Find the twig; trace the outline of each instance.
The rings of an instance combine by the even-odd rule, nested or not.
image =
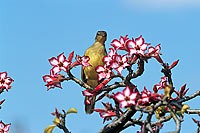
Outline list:
[[[186,96],[182,98],[177,100],[178,103],[181,103],[187,101],[196,97],[196,96],[200,96],[200,90],[197,91],[193,94],[189,96]]]
[[[130,119],[136,112],[133,107],[129,107],[131,108],[128,108],[126,112],[118,119],[117,119],[111,123],[108,124],[102,128],[99,132],[100,133],[117,133],[121,131],[122,129],[123,131],[123,127]]]
[[[169,121],[172,117],[171,113],[169,116],[165,117],[161,117],[158,121],[152,122],[151,123],[152,126],[156,126],[157,124]]]
[[[124,82],[129,81],[134,78],[138,78],[137,77],[142,75],[144,71],[144,62],[141,58],[138,62],[138,66],[136,72],[134,73],[133,74],[131,70],[129,70],[129,73],[125,80],[126,81]]]
[[[200,114],[200,110],[198,109],[187,109],[185,113],[190,114]]]
[[[180,121],[174,112],[172,107],[170,106],[167,107],[170,109],[170,110],[173,118],[176,124],[176,132],[179,133],[180,133],[181,123]]]
[[[74,81],[82,87],[83,87],[88,90],[94,90],[92,87],[85,83],[80,80],[74,76],[73,75],[70,71],[71,70],[67,70],[67,73],[70,79]]]
[[[62,109],[63,113],[64,114],[59,113],[57,109],[56,108],[56,112],[54,113],[52,113],[52,115],[56,115],[56,118],[58,118],[60,122],[58,124],[57,122],[55,123],[57,127],[63,130],[64,132],[65,133],[70,133],[70,132],[67,128],[65,124],[66,114],[67,113],[63,110]]]

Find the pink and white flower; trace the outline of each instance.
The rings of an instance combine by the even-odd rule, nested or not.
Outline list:
[[[52,88],[59,87],[57,88],[62,88],[61,85],[61,77],[63,79],[66,77],[64,75],[58,74],[60,75],[54,74],[50,73],[52,74],[43,76],[43,81],[47,83],[45,86],[47,86],[47,91]]]
[[[126,44],[129,39],[128,37],[127,39],[128,35],[124,36],[126,37],[121,36],[118,42],[117,38],[116,40],[115,38],[111,43],[112,43],[111,46],[113,46],[116,50],[121,49],[119,50],[124,50],[128,51],[127,45]]]
[[[105,109],[93,109],[93,111],[99,112],[100,116],[100,117],[104,118],[103,124],[105,121],[113,120],[112,119],[111,117],[116,116],[116,113],[112,111],[114,110],[114,109],[111,104],[107,103],[103,103],[102,101],[103,106],[104,104]]]
[[[163,77],[161,77],[161,82],[160,80],[159,85],[156,85],[158,91],[160,89],[165,89],[163,88],[167,87],[167,77],[165,76]]]
[[[83,96],[87,96],[88,97],[85,101],[85,104],[88,104],[86,105],[91,104],[91,99],[92,101],[93,96],[96,96],[95,93],[92,93],[87,90],[83,90],[85,91],[82,91]]]
[[[9,128],[11,124],[4,124],[1,120],[0,122],[0,133],[8,133],[9,129]]]
[[[50,64],[53,66],[55,66],[51,69],[53,73],[53,74],[57,74],[57,73],[61,72],[61,70],[65,71],[66,72],[71,63],[70,61],[67,61],[65,55],[64,57],[64,52],[62,53],[61,54],[57,56],[57,60],[55,57],[53,57],[50,59],[49,60]]]
[[[112,49],[113,48],[109,48],[110,52],[109,50],[108,56],[105,56],[103,59],[104,63],[108,66],[110,65],[113,60],[113,58],[117,53],[117,51]]]
[[[138,104],[142,104],[149,103],[149,98],[151,95],[151,91],[147,91],[146,87],[144,87],[144,89],[141,93],[141,98],[142,99],[138,100]]]
[[[141,93],[141,99],[138,100],[138,104],[144,104],[149,103],[154,101],[158,101],[159,100],[158,96],[159,97],[161,96],[157,93],[152,93],[152,92],[147,90],[145,86],[144,89]]]
[[[152,46],[148,48],[148,53],[151,54],[152,57],[154,57],[158,55],[162,55],[161,54],[160,52],[161,48],[159,43],[155,48]]]
[[[160,52],[161,48],[159,43],[155,48],[151,46],[151,47],[148,48],[148,54],[150,54],[150,56],[156,58],[159,63],[163,63],[163,61],[160,56],[162,54]]]
[[[82,65],[83,67],[84,70],[86,68],[84,67],[91,66],[92,68],[92,65],[87,62],[91,59],[87,56],[84,56],[82,57],[78,55],[77,54],[75,58],[76,60],[72,65],[72,67],[79,66],[77,65]]]
[[[104,67],[100,65],[96,67],[96,71],[98,74],[98,81],[100,81],[102,79],[107,79],[111,77],[112,71],[111,69],[106,66],[108,65],[104,65]]]
[[[123,93],[119,92],[116,93],[113,97],[120,103],[120,107],[123,108],[130,105],[136,105],[137,95],[138,97],[138,92],[132,92],[132,90],[127,86],[123,91]]]
[[[144,43],[144,39],[142,38],[142,34],[140,37],[135,39],[135,42],[134,40],[130,40],[127,42],[127,46],[129,50],[129,53],[130,55],[135,54],[137,55],[140,54],[144,56],[146,55],[144,55],[144,51],[148,50],[147,49],[147,46],[151,44]]]
[[[124,56],[119,55],[115,55],[112,64],[111,62],[111,67],[115,69],[115,70],[121,74],[122,70],[126,68],[124,67],[131,66],[126,62],[128,61],[127,56],[128,55],[122,55]]]
[[[14,80],[9,77],[7,77],[7,72],[3,72],[1,73],[0,74],[0,89],[1,89],[5,88],[6,90],[7,92],[10,87],[11,89],[10,85]]]
[[[105,111],[107,112],[102,112],[98,113],[100,114],[100,117],[104,118],[103,124],[105,121],[113,120],[112,119],[111,117],[116,116],[116,113],[111,111]]]

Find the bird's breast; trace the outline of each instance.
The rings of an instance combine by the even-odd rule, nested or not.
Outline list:
[[[97,80],[98,76],[97,77],[97,73],[95,69],[95,68],[100,65],[104,66],[103,59],[106,54],[105,48],[104,47],[100,47],[98,48],[94,48],[88,49],[86,53],[85,52],[85,56],[89,56],[90,59],[89,62],[92,66],[92,67],[89,66],[85,68],[84,72],[88,74],[86,74],[86,79],[93,80]]]

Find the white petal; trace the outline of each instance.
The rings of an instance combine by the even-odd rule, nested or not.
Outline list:
[[[139,50],[135,52],[137,53],[135,54],[140,54],[144,55],[144,51],[140,50]]]
[[[1,131],[3,128],[4,130],[4,125],[1,121],[0,126]]]
[[[98,80],[100,81],[102,79],[106,78],[106,74],[102,72],[103,73],[98,74]]]
[[[66,72],[67,71],[65,67],[60,67],[60,69]]]
[[[45,82],[49,82],[54,80],[48,75],[46,75],[43,77],[44,81]]]
[[[160,44],[159,44],[155,47],[159,53],[160,49],[161,50]]]
[[[125,54],[123,57],[122,55],[122,61],[125,62],[127,61],[127,58]]]
[[[65,54],[63,53],[59,55],[58,58],[59,62],[65,62],[63,61],[67,58],[63,55]]]
[[[96,69],[96,72],[99,72],[97,73],[105,71],[105,68],[104,67],[99,65]]]
[[[125,43],[123,38],[121,36],[120,41],[120,43],[123,45]]]
[[[143,52],[144,51],[147,49],[147,45],[143,44],[143,46],[142,44],[140,48]]]
[[[53,68],[52,69],[53,73],[56,74],[60,72],[61,71],[60,67],[55,67]]]
[[[135,40],[137,46],[138,45],[139,46],[143,44],[144,42],[142,36],[141,36]]]
[[[111,64],[111,67],[115,69],[119,67],[118,63],[114,62]]]
[[[82,91],[83,96],[92,96],[94,95],[87,90],[84,91]]]
[[[4,131],[5,132],[7,132],[9,130],[10,124],[9,124],[5,126]]]
[[[12,81],[12,79],[8,77],[8,78],[5,79],[5,83],[8,84],[10,84]]]
[[[150,47],[149,46],[148,53],[152,53],[155,49],[156,48]]]
[[[130,99],[133,100],[137,98],[137,93],[133,93],[130,95]]]
[[[126,63],[124,63],[123,65],[123,69],[124,68],[128,66],[130,66],[130,64]]]
[[[121,92],[119,92],[115,95],[113,96],[119,101],[123,101],[125,97],[123,96],[125,95],[121,94]]]
[[[124,101],[122,101],[121,103],[120,101],[121,107],[122,108],[123,108],[128,105],[128,102]]]
[[[120,55],[116,55],[115,58],[116,61],[118,62],[122,60]]]
[[[130,96],[131,90],[130,92],[130,88],[127,86],[123,91],[124,95],[126,96]]]
[[[127,42],[127,45],[128,49],[133,48],[135,48],[136,45],[135,42],[134,42],[131,40]]]
[[[111,48],[110,47],[110,52],[107,54],[111,57],[117,52]]]
[[[91,59],[87,56],[84,56],[81,58],[83,62],[87,62]]]
[[[121,73],[124,68],[121,66],[117,68],[117,70],[121,75]]]
[[[70,62],[66,61],[64,61],[63,64],[64,67],[67,68],[69,66]]]
[[[51,57],[53,58],[49,59],[50,64],[53,66],[58,65],[58,62],[56,58],[55,57]]]
[[[147,94],[144,94],[143,92],[142,97],[147,97]]]
[[[115,40],[113,43],[113,44],[116,48],[121,47],[121,43],[119,41]]]
[[[130,52],[129,53],[130,55],[135,54],[137,53],[136,49],[131,48],[130,50],[129,48]]]
[[[132,100],[128,101],[129,106],[130,104],[135,105],[136,105],[135,100],[133,100],[135,101]]]
[[[142,98],[142,102],[147,103],[145,102],[149,102],[149,98],[147,96],[146,98]]]
[[[5,84],[3,84],[3,87],[7,88],[5,89],[8,90],[9,89],[9,85]]]
[[[7,74],[8,73],[4,72],[0,74],[0,78],[2,79],[6,78]]]
[[[104,57],[103,61],[104,59],[104,62],[106,62],[110,61],[110,57],[106,57],[108,56]]]

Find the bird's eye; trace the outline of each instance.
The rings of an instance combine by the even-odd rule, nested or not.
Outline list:
[[[100,35],[100,32],[97,32],[97,35]]]

